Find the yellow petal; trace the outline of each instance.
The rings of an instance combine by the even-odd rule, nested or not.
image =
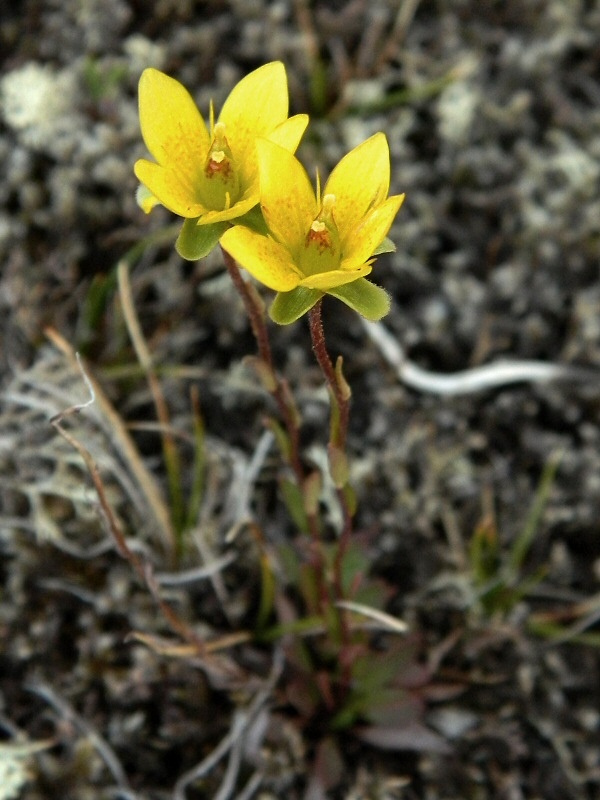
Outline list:
[[[343,158],[334,169],[325,186],[323,194],[333,194],[336,199],[334,217],[343,243],[347,235],[360,224],[369,210],[383,202],[389,190],[390,172],[390,157],[386,136],[382,133],[377,133],[355,148]]]
[[[159,164],[173,167],[183,174],[195,175],[202,170],[210,142],[206,126],[190,94],[178,81],[155,69],[149,68],[142,73],[139,84],[139,111],[142,134],[147,148]]]
[[[299,114],[289,118],[279,125],[270,133],[265,138],[274,143],[279,145],[291,153],[295,153],[308,124],[309,118],[307,114]]]
[[[257,137],[267,135],[287,118],[288,110],[288,95],[286,75],[284,65],[278,61],[266,64],[250,73],[234,87],[225,102],[218,120],[224,123],[228,142],[241,174],[242,180],[246,182],[251,178],[256,166],[255,141]]]
[[[291,153],[295,153],[309,120],[308,115],[300,114],[292,117],[282,123],[264,138],[279,145]],[[247,158],[244,165],[242,181],[245,187],[258,191],[259,183],[259,171],[255,153],[252,159]]]
[[[269,237],[257,234],[245,227],[238,225],[227,230],[221,238],[220,242],[223,248],[245,269],[257,280],[273,290],[287,292],[298,286],[301,277],[292,263],[289,254],[285,248]]]
[[[290,252],[296,254],[303,245],[311,224],[318,213],[316,198],[309,178],[304,168],[296,158],[287,150],[268,140],[260,139],[256,144],[259,165],[260,179],[261,206],[266,223],[277,240],[285,244]]]
[[[234,220],[245,214],[258,203],[258,195],[247,199],[243,199],[235,204],[230,208],[222,211],[216,211],[210,210],[203,214],[198,221],[198,225],[210,224],[227,221]]]
[[[193,186],[191,181],[186,175],[161,166],[153,162],[142,159],[135,162],[134,171],[137,178],[147,189],[156,200],[177,215],[188,218],[198,217],[206,211],[205,207],[196,200]]]
[[[341,269],[312,275],[301,280],[299,285],[308,288],[318,289],[326,291],[332,288],[347,284],[367,275],[371,272],[372,268],[370,263],[366,263],[352,270],[345,270]]]
[[[342,269],[352,269],[369,259],[388,233],[394,219],[404,199],[404,194],[390,197],[377,208],[370,212],[361,225],[349,234],[344,245],[343,254]]]

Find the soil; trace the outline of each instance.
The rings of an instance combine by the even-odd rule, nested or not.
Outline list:
[[[337,1],[195,0],[22,0],[0,10],[0,799],[204,798],[405,798],[409,800],[592,800],[600,797],[600,63],[600,6],[592,0],[341,0]],[[187,85],[205,114],[249,71],[276,58],[286,63],[292,113],[308,112],[312,122],[298,153],[310,173],[327,174],[343,154],[378,130],[387,133],[392,157],[392,192],[407,195],[390,235],[398,250],[378,258],[372,277],[392,295],[392,311],[371,334],[356,315],[329,297],[322,309],[331,356],[341,355],[353,393],[349,443],[357,541],[387,591],[386,613],[407,623],[406,646],[419,664],[415,713],[395,742],[365,742],[352,731],[323,739],[327,721],[304,726],[283,693],[291,666],[285,649],[243,641],[256,615],[261,554],[295,535],[277,486],[282,468],[264,418],[276,411],[243,357],[256,352],[252,332],[217,250],[198,263],[183,262],[173,248],[177,219],[160,207],[147,216],[138,208],[132,163],[146,154],[137,117],[137,82],[145,66],[161,69]],[[182,464],[180,483],[185,498],[193,492],[200,415],[204,432],[204,486],[179,559],[174,559],[161,514],[169,488],[153,393],[127,330],[136,315],[166,403]],[[324,463],[329,407],[304,320],[284,328],[269,326],[274,357],[293,392],[303,419],[302,445],[308,463]],[[98,467],[104,504],[80,451],[49,420],[78,404],[60,423]],[[203,643],[232,637],[230,645],[207,656],[190,645],[189,631]],[[320,503],[332,532],[340,515],[332,491],[324,491]],[[131,559],[121,557],[111,534],[123,530]],[[186,627],[178,636],[157,595]],[[382,649],[399,634],[381,634]]]

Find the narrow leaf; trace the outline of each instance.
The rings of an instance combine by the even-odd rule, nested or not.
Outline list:
[[[304,482],[303,489],[303,500],[305,513],[309,516],[317,516],[322,483],[320,473],[315,470],[308,475]]]
[[[329,466],[332,479],[336,488],[341,489],[348,483],[349,477],[349,473],[348,460],[345,452],[334,444],[330,442],[328,445]]]
[[[294,523],[301,532],[307,534],[309,529],[304,502],[303,494],[296,484],[286,478],[282,478],[280,484],[281,493],[288,512]]]
[[[340,354],[337,359],[335,366],[336,381],[344,399],[346,400],[350,400],[352,393],[351,388],[347,382],[343,373],[343,358]]]
[[[353,729],[355,734],[360,740],[380,749],[391,751],[406,751],[444,753],[450,752],[450,747],[443,738],[420,723],[414,722],[398,728],[379,726],[370,726]]]

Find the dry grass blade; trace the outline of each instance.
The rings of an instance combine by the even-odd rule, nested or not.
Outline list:
[[[51,423],[60,435],[79,453],[87,468],[97,494],[101,511],[104,517],[108,530],[111,535],[120,555],[129,562],[142,582],[148,587],[167,622],[181,637],[196,647],[200,655],[204,650],[204,644],[160,596],[158,585],[152,573],[150,565],[144,562],[128,545],[124,534],[106,496],[106,491],[97,466],[91,455],[83,445],[62,427],[63,420],[70,415],[80,412],[84,408],[90,406],[90,400],[85,403],[71,406],[51,419]],[[84,371],[80,359],[78,365],[84,376],[86,384],[91,388],[90,380]],[[91,402],[95,402],[95,395],[92,391]]]
[[[164,502],[159,485],[146,467],[137,449],[122,420],[109,401],[100,386],[90,373],[86,370],[86,381],[93,392],[95,405],[108,422],[115,441],[115,445],[118,449],[135,479],[147,503],[147,509],[152,517],[154,525],[166,548],[171,551],[174,539],[168,510]],[[81,369],[75,352],[69,343],[54,329],[48,328],[46,334],[50,340],[70,361],[74,369]]]
[[[175,653],[180,656],[200,658],[200,665],[211,678],[215,685],[230,686],[234,685],[241,686],[247,683],[246,674],[230,657],[215,655],[215,651],[228,648],[246,641],[250,638],[247,633],[242,632],[223,637],[207,645],[182,618],[178,616],[170,605],[161,597],[159,585],[150,565],[129,547],[121,527],[108,502],[105,489],[97,466],[87,449],[61,426],[66,416],[78,413],[89,405],[89,401],[84,404],[72,406],[54,417],[51,422],[60,435],[78,452],[85,464],[92,480],[106,525],[120,555],[128,561],[144,585],[148,588],[162,615],[172,630],[188,644],[182,649],[178,646],[168,648],[170,655]],[[138,635],[141,640],[154,647],[158,641],[151,636],[145,638]],[[160,643],[157,649],[161,652],[166,652]],[[86,375],[86,385],[91,386]],[[78,363],[83,373],[83,366]]]
[[[171,428],[169,412],[163,392],[152,363],[151,355],[146,344],[133,301],[128,265],[123,259],[117,266],[119,293],[124,319],[138,359],[146,377],[152,396],[161,430],[161,436],[164,459],[167,471],[171,508],[170,518],[175,529],[169,524],[169,532],[172,548],[178,551],[180,543],[178,538],[184,523],[185,511],[181,488],[182,484],[179,454]]]
[[[350,601],[337,601],[336,606],[355,613],[373,621],[377,624],[379,628],[391,631],[397,633],[405,633],[408,629],[407,624],[401,620],[377,609],[358,603]]]

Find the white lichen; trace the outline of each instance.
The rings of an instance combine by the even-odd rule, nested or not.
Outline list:
[[[54,71],[49,65],[43,65],[36,62],[28,62],[27,64],[6,74],[0,82],[0,113],[7,126],[15,131],[21,143],[32,149],[60,157],[64,157],[72,144],[78,126],[75,112],[77,89],[75,78],[71,70]]]
[[[28,761],[29,752],[26,749],[10,745],[0,745],[0,800],[15,800],[21,796],[24,786],[31,778],[31,773]]]
[[[167,53],[165,45],[154,42],[141,34],[133,34],[124,41],[123,46],[123,50],[128,58],[130,70],[132,74],[140,74],[147,67],[153,67],[157,69],[163,69],[166,63]]]
[[[480,93],[470,80],[459,80],[452,83],[442,91],[436,105],[436,109],[438,120],[438,129],[441,137],[446,141],[456,145],[465,144],[469,138],[469,133],[481,101]]]

